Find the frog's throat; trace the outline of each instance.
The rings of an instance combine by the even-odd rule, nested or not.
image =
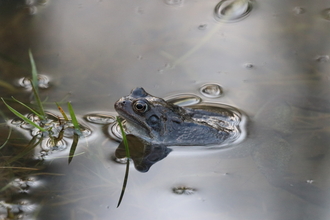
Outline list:
[[[135,119],[129,115],[124,113],[125,112],[118,112],[118,113],[122,118],[126,120],[126,124],[125,125],[127,132],[127,133],[132,134],[139,136],[148,136],[150,139],[151,137],[151,131],[149,127],[144,123]]]

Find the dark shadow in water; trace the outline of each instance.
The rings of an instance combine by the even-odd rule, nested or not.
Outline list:
[[[164,145],[156,144],[152,144],[147,142],[140,138],[130,134],[129,134],[127,135],[126,135],[128,143],[131,158],[133,161],[136,169],[141,172],[147,172],[153,164],[165,158],[172,150]],[[127,157],[126,156],[125,147],[123,142],[122,141],[116,150],[115,155],[119,159]]]

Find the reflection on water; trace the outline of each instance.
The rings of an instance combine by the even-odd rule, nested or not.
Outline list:
[[[39,71],[49,76],[49,87],[39,91],[46,109],[56,113],[53,102],[70,98],[78,115],[85,115],[86,122],[93,132],[86,141],[79,142],[76,156],[69,166],[67,162],[68,148],[60,152],[55,151],[48,159],[40,160],[39,152],[29,144],[31,138],[29,130],[13,129],[11,133],[5,118],[12,119],[12,115],[1,102],[0,147],[0,219],[108,219],[110,215],[114,219],[208,219],[212,220],[265,219],[283,220],[302,219],[329,220],[329,118],[329,48],[328,35],[329,9],[325,0],[295,2],[291,1],[175,1],[93,1],[87,0],[23,1],[0,1],[0,83],[0,94],[6,100],[12,96],[26,103],[30,103],[30,92],[16,83],[29,76],[31,69],[27,53],[29,48],[33,50]],[[185,104],[204,102],[223,103],[243,109],[250,119],[246,140],[228,149],[176,147],[146,173],[142,174],[132,167],[123,203],[116,209],[126,166],[112,160],[119,143],[109,137],[109,127],[113,125],[115,113],[113,106],[116,100],[138,85],[158,97],[174,97],[184,93],[188,98],[175,102]],[[199,100],[200,88],[205,84],[221,85],[222,95],[214,98],[202,94],[203,100]],[[149,165],[162,157],[152,156],[146,160]],[[218,94],[217,89],[209,89],[206,94]],[[18,111],[26,113],[26,109],[19,106],[14,106]],[[22,128],[29,129],[25,123]]]

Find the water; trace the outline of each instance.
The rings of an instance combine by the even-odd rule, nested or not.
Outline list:
[[[45,141],[35,147],[28,145],[32,138],[29,124],[20,127],[21,123],[1,102],[0,146],[10,136],[8,143],[0,149],[0,190],[0,218],[41,219],[165,219],[272,219],[276,220],[309,219],[325,220],[329,218],[329,110],[329,6],[326,1],[167,1],[94,1],[90,0],[24,1],[1,1],[0,8],[0,81],[0,95],[11,105],[24,114],[29,114],[27,109],[9,100],[11,96],[26,103],[34,105],[29,83],[31,71],[27,50],[32,49],[38,71],[47,78],[40,85],[40,94],[47,111],[60,115],[54,102],[66,106],[66,101],[71,101],[80,123],[92,130],[89,136],[80,139],[72,162],[68,166],[68,157],[72,140],[69,136],[55,149],[50,149]],[[136,86],[141,86],[155,96],[172,98],[186,96],[179,102],[188,105],[201,102],[229,104],[243,111],[248,117],[247,137],[241,143],[226,149],[195,147],[173,147],[171,153],[145,173],[138,172],[131,164],[127,188],[121,206],[116,209],[125,172],[125,165],[115,161],[114,155],[119,143],[109,136],[109,132],[116,116],[113,105],[119,98],[126,95]],[[206,85],[217,85],[214,89],[200,90]],[[15,118],[15,124],[6,124],[5,119],[9,121]]]

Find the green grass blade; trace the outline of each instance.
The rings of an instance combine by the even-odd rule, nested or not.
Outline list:
[[[126,165],[126,169],[123,184],[121,192],[117,206],[117,208],[119,207],[123,198],[126,188],[128,180],[129,170],[129,164],[130,154],[127,140],[126,135],[123,128],[121,123],[121,119],[118,117],[116,118],[122,134],[123,138],[127,160]]]
[[[39,118],[44,119],[44,116],[40,114],[28,106],[22,102],[18,100],[13,97],[12,98],[13,100],[20,104],[28,109],[33,113],[39,117]]]
[[[75,151],[78,143],[79,137],[80,136],[76,133],[74,133],[73,140],[70,150],[69,154],[68,163],[70,164],[74,156]]]
[[[40,111],[40,114],[43,115],[43,118],[46,118],[46,115],[41,101],[37,90],[36,91],[36,87],[32,84],[32,88],[34,95],[36,101]]]
[[[75,128],[76,132],[78,132],[79,135],[81,135],[80,128],[80,126],[75,115],[73,108],[70,102],[68,102],[68,107],[72,122]]]
[[[46,114],[45,114],[43,106],[39,96],[38,83],[38,74],[36,66],[31,50],[29,50],[29,55],[32,71],[32,80],[30,80],[31,84],[35,99],[39,107],[40,113],[42,115],[46,118]]]
[[[125,131],[124,130],[122,125],[121,120],[118,116],[116,119],[120,128],[122,135],[125,148],[125,150],[127,158],[130,158],[130,154],[127,140]]]
[[[10,111],[23,120],[28,123],[35,127],[44,132],[47,132],[47,130],[46,130],[35,123],[17,111],[6,103],[3,98],[1,98],[4,103]]]
[[[29,55],[32,71],[32,80],[31,82],[32,88],[33,86],[38,94],[38,73],[37,71],[35,62],[32,54],[31,49],[29,49]]]

